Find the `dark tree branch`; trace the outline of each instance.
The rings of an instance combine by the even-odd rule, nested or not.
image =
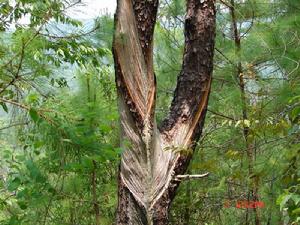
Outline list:
[[[199,126],[199,122],[204,118],[210,90],[213,61],[215,30],[215,8],[213,0],[208,0],[203,2],[195,0],[189,0],[187,3],[187,12],[185,22],[185,47],[183,59],[182,69],[178,77],[177,86],[175,90],[174,97],[171,106],[169,116],[163,122],[161,129],[162,133],[169,139],[174,138],[178,135],[183,136],[187,143],[190,144],[199,137],[201,128]],[[188,127],[186,133],[181,133],[178,129],[183,123]]]
[[[234,119],[234,118],[223,114],[218,112],[212,111],[214,110],[207,109],[207,111],[215,115],[228,119],[234,121],[236,121],[236,119]]]

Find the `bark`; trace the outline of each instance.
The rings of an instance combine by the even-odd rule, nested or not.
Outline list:
[[[178,78],[177,84],[169,115],[158,129],[155,118],[156,82],[153,67],[153,35],[158,4],[158,0],[117,0],[117,11],[115,15],[115,31],[113,45],[113,52],[115,64],[116,82],[118,95],[121,127],[121,145],[124,150],[122,154],[119,172],[119,197],[117,213],[117,224],[143,225],[147,224],[164,225],[168,224],[168,211],[180,181],[174,178],[178,175],[184,174],[186,170],[192,155],[182,154],[172,150],[177,149],[189,149],[193,150],[202,130],[207,107],[210,90],[212,73],[215,31],[215,9],[214,0],[188,0],[185,24],[185,47],[182,68]]]

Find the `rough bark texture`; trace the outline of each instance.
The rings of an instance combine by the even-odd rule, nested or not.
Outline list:
[[[124,150],[121,160],[119,178],[119,198],[117,214],[117,224],[140,225],[152,224],[159,225],[168,224],[168,213],[170,205],[175,195],[176,190],[180,182],[173,179],[175,175],[184,174],[191,159],[191,155],[176,153],[172,149],[180,148],[187,149],[193,149],[201,133],[203,127],[210,90],[213,61],[215,30],[215,11],[214,0],[188,0],[185,24],[185,46],[182,69],[179,75],[175,92],[169,115],[158,130],[154,116],[156,85],[153,67],[153,35],[158,4],[158,0],[118,0],[117,11],[115,15],[115,31],[113,47],[113,52],[115,63],[116,83],[118,92],[121,127],[121,145]]]

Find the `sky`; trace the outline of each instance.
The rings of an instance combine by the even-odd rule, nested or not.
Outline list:
[[[96,18],[99,16],[107,14],[114,15],[116,8],[116,1],[118,0],[81,0],[82,4],[79,4],[67,10],[67,16],[68,14],[71,18],[76,19],[83,21],[91,20]],[[25,25],[30,23],[30,18],[28,15],[21,18],[18,22],[21,24]],[[15,25],[13,23],[10,29],[14,30],[15,29]]]
[[[75,19],[86,20],[95,18],[100,15],[102,15],[108,13],[112,15],[114,14],[116,7],[116,0],[82,0],[83,5],[79,5],[75,8],[70,11],[69,15]]]

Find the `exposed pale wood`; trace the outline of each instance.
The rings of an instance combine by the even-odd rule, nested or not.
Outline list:
[[[184,155],[171,150],[178,148],[188,148],[193,149],[203,127],[210,90],[213,60],[215,29],[215,15],[214,0],[187,0],[187,12],[185,24],[185,48],[182,69],[178,77],[178,81],[169,115],[159,130],[155,120],[154,114],[156,94],[156,86],[153,68],[153,34],[158,4],[157,0],[146,1],[142,0],[119,0],[115,17],[115,31],[113,47],[118,95],[121,126],[121,146],[123,150],[120,167],[119,182],[119,196],[117,224],[130,224],[134,225],[145,224],[167,224],[168,218],[168,210],[180,180],[187,178],[183,175],[192,155]]]

